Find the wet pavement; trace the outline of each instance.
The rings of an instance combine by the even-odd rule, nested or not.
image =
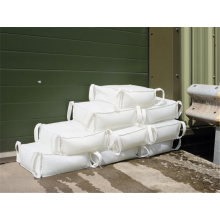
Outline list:
[[[41,193],[202,193],[220,193],[220,166],[214,164],[204,159],[191,154],[182,150],[179,150],[156,156],[149,158],[134,159],[96,168],[90,168],[38,179],[34,178],[32,174],[15,162],[0,165],[0,192],[17,192],[28,193],[32,192]]]

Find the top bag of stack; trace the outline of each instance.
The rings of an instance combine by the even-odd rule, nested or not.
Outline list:
[[[139,106],[142,108],[148,108],[154,105],[155,104],[156,94],[157,91],[162,91],[163,95],[163,97],[160,102],[159,102],[155,105],[160,105],[163,101],[165,97],[165,95],[164,91],[160,88],[155,89],[147,88],[139,86],[131,85],[115,85],[99,86],[92,84],[91,83],[89,94],[89,100],[92,101],[100,101],[107,102],[113,105],[116,111],[126,108],[136,108],[134,107]]]

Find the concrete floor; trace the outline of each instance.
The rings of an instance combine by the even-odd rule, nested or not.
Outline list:
[[[206,160],[181,150],[180,150],[149,158],[144,158],[131,160],[109,165],[94,169],[90,168],[72,172],[39,179],[34,178],[32,174],[15,162],[7,163],[0,165],[0,193],[9,192],[16,192],[28,193],[32,192],[41,193],[197,193],[201,192],[214,193],[220,193],[220,166],[214,164]]]

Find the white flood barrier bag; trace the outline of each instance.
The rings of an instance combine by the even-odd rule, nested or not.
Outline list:
[[[138,157],[150,157],[155,155],[164,153],[168,152],[172,150],[178,150],[176,149],[172,149],[173,144],[173,140],[171,140],[167,141],[158,143],[148,146],[142,146],[138,147],[138,154],[137,152]]]
[[[70,121],[63,122],[48,124],[37,124],[34,130],[34,137],[36,142],[39,141],[46,145],[54,154],[65,155],[73,155],[85,153],[92,152],[99,150],[105,150],[105,131],[99,132],[92,132],[86,131],[85,127],[80,123],[76,121],[72,120]]]
[[[153,89],[139,86],[131,85],[115,85],[99,86],[92,84],[90,87],[89,96],[89,100],[92,101],[100,101],[107,102],[113,105],[115,109],[117,111],[121,109],[128,108],[135,108],[136,106],[140,106],[141,108],[145,108],[153,106],[155,104],[156,92],[158,91],[162,91],[163,97],[164,99],[165,97],[164,89],[163,91],[161,88]],[[160,102],[156,104],[160,106]],[[163,101],[162,99],[161,102]]]
[[[110,150],[112,150],[115,155],[120,155],[121,152],[138,146],[142,146],[147,144],[151,145],[152,144],[156,141],[157,135],[156,128],[152,126],[148,125],[150,126],[143,126],[141,127],[135,126],[119,130],[113,131],[109,129],[106,130],[106,147]]]
[[[67,114],[67,118],[69,121],[71,117],[71,113],[73,115],[73,119],[81,123],[85,126],[88,131],[96,132],[97,131],[102,131],[108,129],[117,130],[115,129],[120,129],[133,126],[137,124],[138,118],[142,117],[141,112],[137,113],[137,112],[136,108],[131,108],[123,109],[119,111],[115,111],[113,105],[110,104],[105,102],[99,101],[88,102],[74,103],[73,101],[69,103],[69,105]]]
[[[121,161],[135,158],[137,157],[138,149],[138,147],[134,147],[136,148],[127,149],[129,150],[122,151],[120,155],[116,155],[110,150],[108,150],[100,151],[101,157],[98,157],[97,154],[91,154],[91,159],[92,163],[97,164],[105,165],[118,162]]]
[[[161,98],[157,97],[155,103],[155,105],[149,108],[143,109],[142,110],[142,124],[146,124],[146,125],[155,123],[174,119],[178,119],[182,113],[183,109],[183,106],[181,101],[175,101],[167,99],[162,100]],[[162,101],[162,103],[158,106],[157,104]],[[178,109],[178,105],[180,105],[180,108],[178,112]]]
[[[90,159],[90,154],[88,153],[78,155],[70,156],[66,156],[54,155],[47,146],[39,142],[32,143],[26,144],[21,144],[20,142],[16,142],[15,148],[17,152],[17,162],[23,167],[29,171],[37,178],[45,177],[54,175],[64,173],[81,169],[86,168],[91,166]],[[94,167],[98,165],[96,163]]]
[[[150,125],[155,128],[153,131],[154,133],[156,130],[156,139],[155,143],[158,143],[170,140],[179,139],[179,142],[177,148],[176,146],[176,151],[181,145],[181,139],[185,134],[186,130],[186,126],[184,122],[183,121],[173,120],[169,120],[171,121],[166,121]],[[182,124],[182,132],[181,136],[179,136],[179,135],[181,127]]]

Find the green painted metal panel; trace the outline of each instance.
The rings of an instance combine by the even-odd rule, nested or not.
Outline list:
[[[2,44],[0,44],[0,50],[7,51],[31,52],[42,53],[57,54],[72,55],[87,56],[104,57],[136,59],[148,59],[148,54],[145,47],[125,45],[106,43],[73,40],[52,38],[34,36],[11,34],[6,34],[2,33],[0,36],[2,42],[5,42]]]
[[[0,144],[0,152],[10,151],[14,150],[14,143],[18,140],[24,143],[32,142],[34,126],[38,123],[51,123],[66,120],[66,114],[68,102],[72,100],[77,101],[88,101],[88,93],[90,84],[94,83],[99,85],[116,84],[134,84],[144,86],[148,86],[148,28],[113,28],[1,28],[0,34],[1,42],[0,46],[1,52],[0,67],[1,112],[0,125],[1,129]]]
[[[0,152],[4,152],[13,151],[15,150],[15,144],[17,140],[18,142],[18,140],[23,144],[34,142],[34,136],[26,136],[24,137],[18,137],[12,138],[0,139]]]
[[[109,29],[121,31],[131,32],[143,34],[148,34],[148,28],[144,27],[109,27],[105,29]]]
[[[131,82],[135,85],[146,86],[148,80],[145,73],[120,72],[110,72],[102,71],[104,72],[92,71],[76,71],[54,70],[27,70],[21,69],[23,70],[13,69],[1,69],[1,86],[45,86],[68,85],[77,86],[81,85],[84,86],[88,86],[92,83],[100,85],[117,84],[131,84]],[[39,80],[41,80],[41,84],[38,83]]]
[[[115,58],[93,57],[69,55],[47,54],[41,53],[23,52],[5,51],[1,51],[1,68],[22,69],[27,69],[62,70],[76,70],[87,71],[91,70],[102,71],[120,71],[125,72],[123,71],[134,72],[145,72],[148,67],[148,61],[146,60]]]
[[[216,85],[220,85],[220,27],[215,27],[215,83]]]
[[[7,33],[24,35],[37,36],[53,38],[70,39],[83,41],[87,41],[107,43],[112,43],[116,44],[129,45],[147,47],[148,45],[148,33],[144,34],[120,31],[108,29],[94,28],[38,28],[28,28],[22,27],[24,28],[1,28],[1,32],[3,33]]]
[[[73,100],[77,101],[88,100],[88,98],[89,86],[37,86],[27,87],[29,86],[23,87],[18,87],[12,86],[14,87],[8,86],[10,87],[1,87],[1,92],[2,96],[1,99],[1,103],[16,103],[37,102],[50,102],[69,101]]]
[[[1,111],[0,119],[2,122],[2,118],[4,121],[19,120],[36,119],[47,118],[66,117],[67,112],[68,102],[61,102],[55,101],[57,102],[39,103],[33,103],[9,104],[2,104],[0,105]]]
[[[34,127],[35,127],[37,123],[42,123],[46,124],[51,123],[65,121],[66,119],[66,117],[58,117],[56,118],[47,118],[35,119],[21,120],[5,121],[1,121],[1,128],[0,139],[11,138],[19,137],[32,136],[34,133]]]
[[[215,81],[213,77],[214,75],[214,38],[213,36],[214,32],[214,28],[212,27],[193,27],[192,30],[192,83],[204,84],[208,84],[211,85],[215,84]]]

